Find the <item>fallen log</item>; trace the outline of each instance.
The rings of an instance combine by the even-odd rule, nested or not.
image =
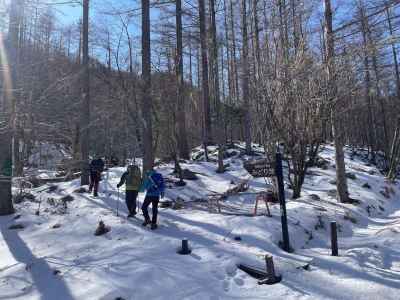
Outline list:
[[[213,194],[208,197],[208,204],[209,210],[211,213],[214,209],[214,207],[218,207],[217,208],[218,213],[221,213],[221,208],[220,201],[227,199],[230,196],[236,195],[242,192],[243,192],[247,191],[249,187],[248,180],[242,180],[237,185],[232,188],[228,189],[227,191],[223,193],[219,193],[213,192]]]
[[[81,176],[81,172],[77,172],[75,173],[71,173],[61,177],[44,178],[40,178],[36,176],[27,177],[29,178],[26,180],[25,181],[30,183],[33,187],[38,187],[46,184],[57,183],[68,181],[79,178]]]

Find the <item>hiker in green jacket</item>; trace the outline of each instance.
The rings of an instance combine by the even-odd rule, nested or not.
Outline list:
[[[139,167],[135,165],[129,165],[126,172],[124,172],[117,186],[119,189],[124,183],[126,186],[126,203],[129,213],[127,218],[136,216],[136,201],[138,194],[142,181],[141,171]]]

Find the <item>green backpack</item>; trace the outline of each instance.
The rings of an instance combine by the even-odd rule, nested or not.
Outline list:
[[[130,190],[137,191],[139,190],[142,182],[141,173],[139,167],[135,166],[129,166],[128,169],[128,171],[126,179],[126,190]]]

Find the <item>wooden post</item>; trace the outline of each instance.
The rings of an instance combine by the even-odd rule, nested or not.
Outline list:
[[[266,197],[265,200],[265,202],[267,210],[267,215],[268,217],[272,217],[268,203],[268,197]]]
[[[331,224],[331,240],[332,256],[339,256],[338,251],[337,231],[337,223],[334,221],[332,221]]]
[[[257,214],[257,210],[258,206],[259,196],[257,196],[256,199],[254,211],[254,216],[258,215]]]
[[[267,276],[270,278],[275,278],[275,271],[274,267],[273,258],[271,255],[267,255],[265,256],[266,266]]]
[[[264,192],[262,192],[256,196],[256,199],[254,211],[254,216],[257,216],[258,204],[259,201],[264,201],[264,202],[266,206],[267,212],[267,216],[272,217],[269,207],[268,202],[268,194]]]
[[[265,256],[266,266],[266,272],[267,276],[263,279],[258,281],[258,284],[269,284],[267,285],[275,284],[280,282],[282,278],[282,276],[276,276],[275,271],[273,260],[273,258],[271,255],[267,255]]]

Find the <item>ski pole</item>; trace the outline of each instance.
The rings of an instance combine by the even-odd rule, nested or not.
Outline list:
[[[119,189],[118,187],[118,191],[117,196],[118,194],[117,201],[117,206],[116,213],[118,217],[119,215],[119,202],[120,194]]]

